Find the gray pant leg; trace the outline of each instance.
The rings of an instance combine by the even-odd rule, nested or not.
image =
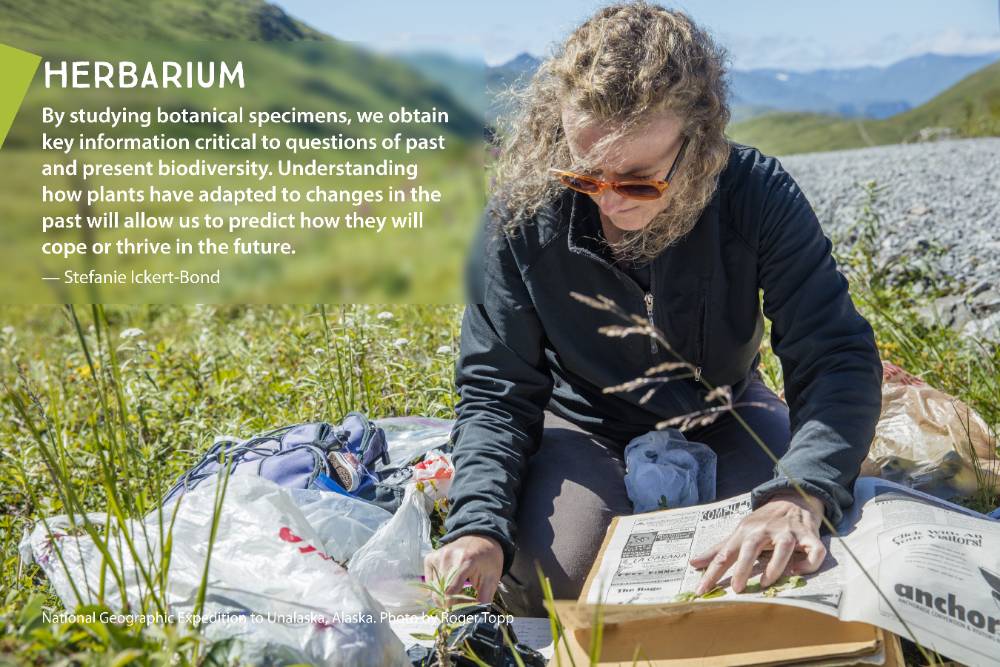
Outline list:
[[[705,443],[717,454],[717,498],[722,499],[745,493],[774,477],[774,462],[759,445],[731,415],[723,413],[717,420],[708,426],[688,431],[685,436],[689,441]],[[758,373],[737,403],[762,403],[768,407],[741,407],[736,410],[750,428],[760,437],[771,452],[779,459],[788,451],[791,437],[788,406],[764,384]]]
[[[547,616],[535,565],[536,561],[550,581],[555,599],[577,599],[613,516],[632,513],[632,507],[624,486],[624,463],[621,457],[621,448],[606,440],[593,435],[554,415],[546,413],[544,434],[538,452],[529,460],[526,477],[522,486],[517,515],[517,549],[509,572],[502,580],[501,596],[508,609],[516,615]]]

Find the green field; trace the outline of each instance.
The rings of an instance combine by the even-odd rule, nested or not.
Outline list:
[[[458,306],[146,306],[67,309],[54,306],[6,306],[0,331],[0,378],[5,396],[0,435],[7,446],[0,460],[0,661],[43,665],[66,659],[94,664],[163,664],[163,652],[176,653],[173,664],[198,664],[208,648],[196,643],[179,648],[168,643],[163,629],[46,624],[40,613],[61,608],[37,568],[18,559],[17,542],[34,519],[67,511],[67,486],[76,492],[81,508],[103,511],[114,497],[125,516],[139,516],[153,508],[166,487],[220,433],[247,434],[301,420],[336,420],[354,408],[375,417],[414,414],[451,418],[456,400],[452,380],[461,310]],[[906,286],[889,287],[862,243],[853,247],[839,246],[857,305],[874,325],[882,356],[972,405],[996,431],[999,421],[1000,347],[966,339],[948,329],[921,325],[913,310],[921,303]],[[764,378],[774,389],[781,389],[780,366],[764,340]],[[985,488],[964,502],[980,511],[997,506],[997,490]],[[46,465],[46,452],[57,454],[58,466]]]
[[[771,113],[733,124],[728,129],[729,136],[736,141],[757,147],[766,153],[776,155],[833,150],[914,141],[923,128],[949,128],[959,137],[994,136],[1000,133],[1000,63],[995,63],[969,76],[923,105],[884,120],[853,119],[813,113]]]

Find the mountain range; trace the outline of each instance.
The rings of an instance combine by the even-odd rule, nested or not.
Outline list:
[[[886,67],[867,67],[796,72],[773,69],[737,70],[730,72],[730,96],[732,119],[727,132],[732,139],[777,154],[828,150],[956,136],[1000,135],[1000,53],[977,55],[950,55],[926,54],[902,60]],[[459,99],[480,99],[488,122],[504,112],[503,91],[523,84],[534,73],[541,61],[526,52],[498,66],[484,68],[484,64],[457,60],[438,55],[433,69],[422,63],[429,55],[408,54],[400,56],[426,75],[448,85]],[[461,88],[463,79],[441,76],[447,69],[478,68],[476,87],[485,76],[487,92],[485,99]]]
[[[540,60],[525,53],[495,67],[438,53],[378,55],[333,38],[293,18],[265,0],[170,0],[146,4],[147,10],[137,13],[131,0],[109,0],[97,4],[80,0],[0,0],[0,41],[52,56],[141,58],[172,57],[197,59],[213,52],[243,53],[256,82],[252,91],[220,93],[214,98],[187,99],[187,94],[159,95],[147,90],[140,96],[124,91],[77,91],[78,100],[134,108],[161,103],[198,105],[246,103],[251,95],[257,107],[282,108],[294,103],[303,107],[372,108],[395,104],[452,109],[450,132],[470,141],[481,136],[483,124],[491,125],[503,107],[498,93],[535,72]],[[822,150],[919,139],[929,132],[965,136],[1000,132],[1000,53],[971,56],[924,54],[886,66],[797,72],[774,69],[734,70],[730,75],[732,112],[729,136],[776,153]],[[8,147],[24,146],[36,132],[37,105],[51,103],[52,91],[35,91],[8,138]],[[290,130],[311,134],[316,128],[302,127]]]
[[[814,112],[866,118],[886,118],[921,105],[967,76],[1000,59],[1000,52],[976,55],[945,55],[929,53],[905,59],[884,67],[871,66],[839,69],[825,69],[803,72],[774,69],[731,70],[729,74],[730,100],[734,121],[740,121],[774,111]],[[504,63],[486,69],[487,89],[494,94],[532,74],[541,62],[531,54],[523,53]]]
[[[905,59],[885,67],[865,67],[841,69],[824,69],[806,72],[771,69],[735,70],[730,73],[733,107],[750,106],[786,111],[806,111],[832,113],[850,117],[885,118],[921,105],[967,76],[1000,59],[1000,52],[980,55],[953,55],[925,54]]]

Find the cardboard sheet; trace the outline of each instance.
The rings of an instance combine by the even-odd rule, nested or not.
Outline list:
[[[868,664],[902,667],[901,651],[896,636],[870,624],[841,621],[830,615],[791,606],[750,602],[710,602],[658,604],[588,604],[587,600],[617,522],[615,518],[577,601],[556,601],[553,608],[568,633],[550,664],[570,664],[569,657],[577,664],[588,664],[588,653],[598,622],[601,628],[600,667],[640,664],[656,667],[739,667],[752,665],[813,664],[829,667]]]
[[[695,610],[677,611],[657,617],[653,608],[642,609],[637,616],[624,609],[607,609],[603,619],[601,666],[632,665],[637,657],[640,664],[667,667],[694,665],[705,667],[737,667],[747,665],[785,664],[842,658],[863,658],[885,650],[885,633],[876,627],[860,623],[846,623],[815,612],[776,605],[759,604],[730,604],[710,607],[702,604]],[[581,619],[592,618],[593,608],[568,601],[557,601],[554,608],[567,629],[568,643],[558,651],[585,660],[593,632],[593,620],[580,624]],[[855,664],[857,660],[847,660],[845,664]]]

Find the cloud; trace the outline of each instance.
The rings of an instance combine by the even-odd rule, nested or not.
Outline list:
[[[1000,35],[975,33],[953,29],[949,29],[917,41],[911,50],[910,55],[929,52],[943,54],[964,54],[968,55],[1000,52]]]

